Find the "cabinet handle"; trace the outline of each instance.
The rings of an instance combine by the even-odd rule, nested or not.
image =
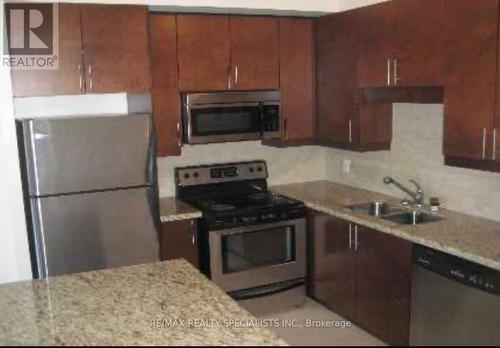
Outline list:
[[[83,81],[82,70],[82,66],[80,63],[78,66],[79,83],[79,88],[80,92],[83,92]]]
[[[239,85],[238,84],[238,67],[236,64],[235,69],[235,86]]]
[[[181,137],[180,126],[180,122],[177,122],[176,128],[177,130],[177,135],[178,147],[180,148],[182,145]]]
[[[387,85],[390,86],[391,84],[391,63],[390,59],[387,59],[387,65],[386,69],[387,77]]]
[[[496,128],[494,129],[493,130],[493,149],[492,160],[496,160],[496,130],[497,132]]]
[[[349,143],[352,143],[353,142],[352,139],[353,141],[352,136],[352,121],[353,120],[349,119],[349,125],[348,123],[349,130],[348,128],[349,135],[348,133],[349,139]]]
[[[355,237],[354,246],[354,250],[357,251],[358,249],[358,227],[356,224],[354,228]]]
[[[92,66],[93,65],[89,64],[88,72],[90,81],[89,82],[89,90],[92,91],[93,89],[93,85],[92,70]]]
[[[284,139],[287,140],[288,140],[287,127],[287,118],[283,118],[283,129]]]
[[[195,235],[194,222],[195,221],[191,220],[191,224],[192,238],[192,245],[195,245]]]
[[[393,68],[394,82],[394,86],[397,86],[400,79],[398,76],[398,61],[399,60],[395,59],[393,61]]]
[[[482,133],[482,159],[485,159],[486,157],[486,127],[484,127]]]
[[[352,225],[353,224],[349,223],[349,249],[352,249]]]
[[[229,65],[227,71],[228,88],[229,89],[231,89],[231,69]]]

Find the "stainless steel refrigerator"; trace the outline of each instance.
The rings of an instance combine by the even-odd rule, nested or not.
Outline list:
[[[154,128],[149,114],[43,118],[20,120],[17,124],[28,230],[34,278],[45,278],[50,276],[150,262],[159,260],[158,226],[159,221]]]

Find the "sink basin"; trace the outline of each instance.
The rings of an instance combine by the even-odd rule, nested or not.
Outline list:
[[[390,203],[383,201],[371,201],[373,202],[368,202],[351,205],[346,207],[354,211],[361,212],[373,216],[381,216],[385,215],[404,211],[404,208],[396,204]]]
[[[387,215],[382,217],[383,219],[395,222],[400,224],[407,225],[414,225],[442,220],[443,218],[439,216],[415,210],[404,211],[404,212]]]

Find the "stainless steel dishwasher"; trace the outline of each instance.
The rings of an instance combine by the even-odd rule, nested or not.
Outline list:
[[[413,259],[412,292],[410,346],[424,345],[500,345],[500,272],[435,250],[415,245]]]

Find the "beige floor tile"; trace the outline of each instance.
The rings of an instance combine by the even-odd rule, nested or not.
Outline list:
[[[303,327],[284,327],[283,325],[271,328],[280,335],[282,339],[292,346],[384,346],[384,343],[354,325],[350,327],[340,328],[327,328],[307,327],[307,320],[324,321],[328,322],[341,321],[345,321],[343,318],[311,299],[307,299],[302,306],[281,312],[264,315],[255,313],[261,319],[278,319],[282,324],[285,319],[289,323],[296,319],[295,323],[299,323]]]

